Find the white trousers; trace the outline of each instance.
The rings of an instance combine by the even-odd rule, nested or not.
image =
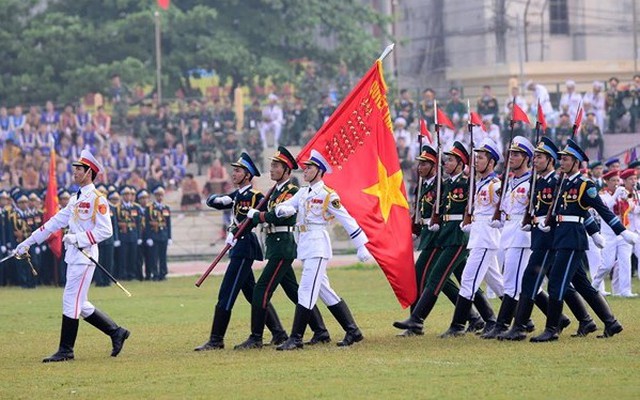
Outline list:
[[[313,309],[317,302],[318,297],[328,306],[332,306],[340,302],[340,298],[331,287],[329,281],[326,271],[328,259],[320,257],[316,258],[303,259],[303,269],[298,292],[298,303],[308,309]]]
[[[522,279],[531,254],[531,249],[514,247],[506,249],[503,269],[504,289],[504,293],[516,300],[519,300],[519,296],[522,288]]]
[[[268,146],[267,138],[267,134],[271,129],[274,133],[274,147],[276,148],[278,147],[280,135],[281,135],[282,127],[280,122],[273,121],[269,122],[264,122],[260,125],[259,130],[263,146],[266,149]]]
[[[470,250],[468,258],[462,274],[462,280],[459,295],[469,300],[473,300],[473,297],[483,280],[486,281],[488,287],[498,296],[502,296],[504,292],[503,278],[499,270],[497,257],[498,249],[474,248]]]
[[[606,241],[610,241],[605,247],[602,252],[603,262],[592,282],[593,287],[597,288],[610,272],[617,263],[617,271],[614,275],[615,284],[612,283],[612,294],[626,295],[631,293],[631,256],[633,249],[632,245],[617,237],[613,238],[606,237]]]
[[[88,300],[88,293],[92,280],[95,269],[95,265],[77,264],[71,264],[67,266],[66,283],[63,294],[63,314],[68,317],[74,319],[85,318],[91,315],[95,311],[95,307]]]
[[[589,265],[589,270],[590,276],[593,282],[598,271],[603,261],[602,255],[602,251],[595,245],[591,236],[588,236],[589,244],[589,250],[586,251],[586,254]],[[604,281],[601,281],[598,287],[593,287],[601,293],[605,293],[605,288]]]

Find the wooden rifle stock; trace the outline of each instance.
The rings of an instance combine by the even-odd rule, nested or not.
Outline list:
[[[198,279],[195,284],[196,287],[200,287],[201,285],[207,278],[222,258],[230,249],[232,245],[226,244],[225,246],[205,271]],[[248,217],[238,226],[237,232],[234,235],[234,239],[236,239],[242,235],[251,221]],[[264,206],[267,204],[269,198],[276,187],[276,185],[274,185],[257,205],[256,209],[260,210]]]

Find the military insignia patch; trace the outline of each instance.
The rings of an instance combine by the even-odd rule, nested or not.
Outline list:
[[[341,207],[340,200],[338,199],[331,201],[331,205],[336,209],[339,209]]]
[[[595,187],[591,187],[586,191],[587,195],[591,198],[595,198],[596,197],[598,193],[597,194],[597,189]]]
[[[103,215],[105,215],[107,211],[107,206],[104,204],[99,204],[98,207],[98,211]]]

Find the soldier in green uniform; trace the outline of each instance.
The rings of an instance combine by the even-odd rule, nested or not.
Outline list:
[[[270,196],[266,211],[260,211],[253,208],[248,211],[247,216],[252,219],[253,225],[266,224],[266,256],[268,262],[257,282],[253,292],[251,320],[251,334],[246,341],[234,347],[236,349],[250,349],[262,347],[262,339],[267,309],[270,299],[278,285],[281,284],[287,296],[294,304],[298,304],[298,284],[292,266],[293,262],[297,255],[297,246],[293,232],[296,224],[296,216],[280,217],[275,216],[275,205],[292,197],[300,189],[290,181],[291,170],[299,169],[295,159],[285,147],[280,146],[277,152],[271,159],[270,175],[272,180],[276,181],[276,186]],[[307,344],[329,343],[330,337],[318,308],[314,306],[309,324],[314,333],[313,337]]]
[[[420,215],[419,220],[414,217],[413,231],[420,237],[418,248],[421,252],[415,264],[417,286],[419,295],[423,292],[430,268],[435,262],[435,256],[439,248],[436,245],[438,233],[428,229],[428,222],[431,217],[436,197],[436,175],[437,153],[432,147],[424,145],[420,154],[415,159],[419,161],[418,168],[418,173],[423,180],[418,196],[419,202],[418,206]],[[469,316],[469,329],[474,331],[484,329],[485,323],[472,307]],[[458,288],[450,279],[444,283],[443,291],[449,300],[455,305],[458,293]],[[422,329],[408,329],[396,336],[407,337],[424,334]],[[415,303],[409,308],[412,312],[415,308]]]
[[[436,93],[432,88],[428,88],[423,91],[422,95],[422,99],[419,105],[421,112],[421,117],[425,119],[428,127],[432,126],[435,122],[435,99]]]
[[[483,85],[483,94],[477,101],[477,112],[482,116],[489,115],[493,115],[492,121],[494,124],[499,125],[499,108],[497,99],[493,95],[491,90],[491,86],[487,85]]]
[[[428,273],[424,289],[409,318],[403,321],[398,321],[393,324],[396,328],[415,331],[423,330],[423,321],[429,315],[436,303],[439,295],[445,285],[451,284],[455,286],[450,279],[451,274],[458,269],[463,270],[468,254],[467,244],[468,240],[468,233],[463,232],[459,226],[462,221],[468,199],[468,193],[469,187],[468,180],[463,174],[464,167],[469,163],[469,155],[463,144],[456,141],[451,149],[445,153],[444,171],[451,177],[444,182],[440,207],[444,211],[442,229],[437,222],[430,225],[428,229],[435,232],[440,231],[434,244],[439,249],[434,257],[434,262]],[[487,324],[484,330],[491,329],[495,323],[495,316],[492,309],[485,296],[478,292],[474,297],[474,303]]]
[[[605,187],[604,181],[602,177],[604,169],[603,162],[599,161],[594,161],[589,164],[588,167],[590,171],[591,180],[592,180],[595,186],[597,191],[599,192]]]
[[[461,127],[460,126],[463,115],[467,112],[467,107],[464,103],[460,98],[460,91],[456,88],[451,88],[449,92],[450,92],[450,100],[447,102],[445,110],[447,115],[452,119],[457,128]]]

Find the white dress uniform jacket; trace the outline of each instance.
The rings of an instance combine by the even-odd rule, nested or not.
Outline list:
[[[341,203],[338,194],[326,186],[322,180],[309,187],[303,187],[291,198],[279,204],[276,208],[276,214],[279,208],[285,205],[294,207],[297,211],[297,225],[300,232],[298,240],[298,258],[302,260],[317,257],[329,259],[332,255],[332,250],[330,238],[326,228],[332,219],[336,218],[345,229],[349,235],[354,247],[358,248],[368,242],[367,236],[354,219],[347,211]]]
[[[531,237],[530,232],[525,232],[520,229],[522,221],[527,209],[529,198],[531,172],[528,172],[520,177],[513,177],[509,179],[506,190],[503,202],[501,206],[504,212],[505,224],[502,231],[501,248],[505,249],[510,248],[530,248],[531,244]]]
[[[53,233],[68,226],[70,234],[76,234],[79,247],[88,252],[94,259],[98,260],[98,243],[112,236],[112,226],[110,216],[110,208],[106,199],[101,193],[96,190],[94,184],[90,184],[81,188],[80,196],[73,195],[65,208],[60,211],[31,235],[37,244],[41,244]],[[65,260],[69,265],[76,264],[93,264],[74,246],[67,246]]]
[[[494,214],[495,210],[500,198],[499,193],[501,183],[494,173],[477,182],[472,222],[467,249],[477,248],[498,249],[500,242],[501,233],[499,229],[492,228],[489,224]]]

